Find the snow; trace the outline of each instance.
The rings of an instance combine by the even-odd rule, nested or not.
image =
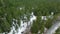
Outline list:
[[[15,30],[15,29],[16,24],[13,22],[13,25],[15,25],[15,26],[12,26],[11,29],[11,31],[7,34],[13,34],[13,30],[15,33],[16,34],[23,34],[21,33],[25,31],[27,26],[27,22],[24,22],[23,24],[23,20],[20,20],[21,22],[20,28],[19,25],[17,30]],[[33,20],[36,20],[36,16],[33,15],[33,11],[30,17],[30,22],[29,20],[28,25],[31,25],[33,22]],[[12,20],[16,20],[16,21],[18,20],[14,19]],[[20,9],[21,9],[21,8],[20,7]],[[25,18],[26,18],[26,17],[25,16]],[[18,24],[17,23],[17,25],[18,25]]]

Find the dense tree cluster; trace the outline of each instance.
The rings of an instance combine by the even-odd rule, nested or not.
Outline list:
[[[35,21],[34,22],[31,28],[31,32],[33,33],[37,33],[40,29],[41,33],[44,32],[44,27],[48,28],[49,30],[49,28],[52,24],[52,22],[56,17],[56,15],[60,13],[60,1],[58,0],[0,0],[0,32],[7,32],[8,31],[9,33],[10,29],[10,28],[12,25],[13,18],[18,20],[18,23],[20,26],[19,22],[20,24],[19,20],[23,17],[25,16],[23,15],[27,15],[28,18],[28,20],[31,13],[32,11],[36,17],[37,15],[37,20]],[[54,16],[53,14],[54,18],[52,19],[47,18],[49,19],[46,21],[41,20],[41,16],[47,16],[51,15],[51,12],[54,12]],[[21,18],[21,16],[22,16],[22,17]],[[7,25],[8,25],[8,26],[7,27]]]

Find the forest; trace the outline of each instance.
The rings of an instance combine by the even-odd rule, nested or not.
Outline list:
[[[22,19],[24,20],[23,16],[24,17],[24,15],[27,15],[27,17],[28,19],[27,20],[29,21],[30,15],[33,12],[35,16],[37,16],[37,19],[35,21],[34,20],[32,26],[30,30],[32,34],[37,34],[39,30],[40,31],[40,34],[42,34],[44,32],[44,29],[46,27],[48,30],[53,25],[54,21],[58,20],[59,19],[58,16],[60,16],[60,0],[0,0],[0,33],[3,33],[3,32],[10,32],[11,29],[10,28],[12,27],[12,21],[13,21],[13,19],[17,19],[18,21],[17,23],[18,23],[18,25],[20,25],[20,21]],[[43,20],[41,19],[41,16],[46,16],[47,17],[47,20]],[[57,29],[55,34],[60,34],[60,28]],[[50,16],[50,15],[53,16],[50,18],[48,16]],[[53,12],[53,15],[51,14]],[[52,17],[54,17],[52,18]],[[16,28],[17,29],[17,27]]]

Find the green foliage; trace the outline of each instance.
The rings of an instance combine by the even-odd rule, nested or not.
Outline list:
[[[60,34],[60,28],[57,29],[55,34]]]
[[[38,16],[36,21],[34,21],[32,27],[31,28],[31,32],[33,33],[37,33],[40,29],[42,34],[43,31],[44,33],[44,22],[42,21],[40,16]]]
[[[31,12],[34,12],[34,15],[37,16],[37,20],[33,23],[33,26],[31,27],[31,29],[33,33],[37,33],[38,30],[41,30],[43,32],[44,28],[45,25],[48,29],[52,24],[50,22],[52,22],[52,20],[49,19],[49,20],[46,21],[46,24],[44,23],[44,21],[41,21],[41,17],[40,16],[48,16],[51,15],[51,12],[54,12],[54,15],[53,16],[57,15],[58,13],[60,13],[60,1],[59,0],[0,0],[0,32],[6,32],[6,31],[9,31],[12,24],[12,20],[14,18],[18,20],[18,24],[20,25],[20,23],[19,20],[21,19],[20,17],[23,16],[24,17],[24,14],[27,15],[28,19],[29,20]],[[21,7],[23,7],[23,9],[22,10],[20,10]],[[33,10],[32,8],[34,8]],[[49,23],[50,25],[48,25]],[[2,18],[4,18],[2,19]],[[48,25],[48,26],[47,25]]]
[[[45,24],[45,27],[49,29],[52,25],[53,23],[52,24],[53,20],[54,19],[48,19]]]
[[[31,32],[36,33],[38,32],[38,25],[35,23],[33,23],[33,26],[31,28]]]

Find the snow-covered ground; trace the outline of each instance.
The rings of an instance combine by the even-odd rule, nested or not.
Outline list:
[[[20,28],[19,25],[17,30],[15,30],[15,26],[19,24],[14,24],[14,21],[13,24],[14,26],[11,27],[11,31],[7,34],[13,34],[13,32],[16,34],[23,34],[21,33],[25,31],[27,26],[27,22],[24,22],[23,24],[23,20],[20,20],[21,22]],[[33,12],[30,17],[30,21],[28,21],[28,25],[31,25],[33,22],[33,20],[36,20],[36,16],[33,15]]]

